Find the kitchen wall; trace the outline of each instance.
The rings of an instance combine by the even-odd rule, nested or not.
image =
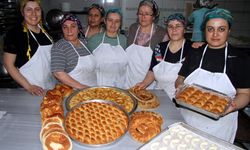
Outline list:
[[[124,16],[123,25],[123,29],[127,29],[131,23],[135,22],[137,17],[136,15],[137,7],[140,1],[141,0],[69,0],[43,0],[43,6],[45,14],[51,9],[56,8],[62,9],[62,3],[66,2],[70,4],[70,10],[75,11],[81,11],[85,8],[89,6],[93,3],[98,3],[104,5],[105,8],[115,7],[119,7],[122,11]],[[250,10],[249,8],[250,4],[250,0],[215,0],[215,2],[219,4],[218,7],[229,9],[232,13],[234,17],[234,22],[233,27],[231,33],[233,36],[242,37],[246,37],[250,38],[250,32],[249,28],[250,22]],[[184,13],[187,17],[192,11],[192,4],[197,0],[155,0],[159,6],[161,14],[159,20],[158,24],[164,26],[164,19],[169,15],[176,12]],[[86,23],[86,15],[78,15],[82,21],[85,26]],[[113,1],[112,3],[108,3],[109,1]]]

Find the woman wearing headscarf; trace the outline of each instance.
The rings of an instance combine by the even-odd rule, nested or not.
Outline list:
[[[158,44],[154,50],[152,57],[151,65],[145,79],[141,82],[136,85],[140,88],[145,88],[149,85],[155,80],[157,81],[157,87],[158,87],[165,90],[165,91],[171,99],[174,97],[175,93],[175,81],[178,77],[178,73],[186,56],[190,50],[191,48],[191,41],[187,40],[184,38],[185,28],[186,23],[185,18],[182,14],[178,13],[169,16],[166,21],[167,32],[169,37],[169,41],[163,42]]]
[[[86,28],[85,33],[85,37],[88,38],[89,38],[96,34],[104,31],[104,28],[102,26],[104,20],[105,12],[104,8],[98,4],[92,4],[88,10],[88,26]]]
[[[159,16],[159,12],[158,7],[155,1],[151,0],[144,0],[139,3],[139,6],[137,12],[138,19],[138,23],[132,24],[129,29],[128,34],[127,43],[128,41],[128,46],[126,50],[129,61],[128,60],[129,63],[127,68],[126,83],[126,88],[129,88],[133,86],[144,79],[147,73],[150,66],[151,59],[153,52],[153,50],[157,44],[163,41],[165,34],[166,36],[166,31],[161,27],[155,24],[156,21]],[[156,83],[152,83],[152,84],[147,87],[149,88],[154,88],[155,84]]]
[[[42,13],[40,0],[22,0],[20,3],[20,10],[23,17],[24,18],[22,24],[15,27],[8,32],[5,39],[4,46],[4,65],[11,77],[26,90],[30,93],[34,95],[41,95],[45,94],[45,89],[50,89],[54,87],[55,81],[50,71],[50,52],[53,42],[51,38],[42,26]]]
[[[193,47],[197,48],[205,43],[205,40],[204,31],[202,31],[201,26],[204,18],[204,14],[208,11],[214,7],[215,7],[215,4],[213,4],[213,0],[197,0],[198,5],[198,9],[197,9],[194,11],[192,13],[188,18],[188,22],[191,24],[193,24],[193,29],[191,41],[193,41]]]
[[[65,14],[63,18],[61,23],[61,27],[63,32],[63,38],[54,44],[51,51],[51,70],[53,74],[58,80],[58,81],[62,83],[70,86],[76,89],[80,89],[85,88],[91,86],[96,86],[95,62],[92,54],[85,45],[86,43],[85,39],[82,37],[83,33],[81,24],[78,18],[71,14]]]
[[[100,86],[113,86],[121,88],[124,88],[125,80],[126,67],[128,62],[125,51],[126,43],[126,37],[123,35],[118,33],[122,24],[122,15],[119,9],[114,8],[107,11],[104,22],[106,26],[106,31],[102,33],[97,34],[89,39],[88,44],[89,50],[93,50],[93,54],[97,63],[96,67],[97,81],[97,85]]]
[[[238,110],[244,107],[249,103],[250,91],[250,77],[249,69],[245,69],[250,67],[247,55],[235,48],[227,42],[233,19],[230,12],[224,9],[215,8],[206,13],[204,21],[202,26],[205,34],[207,44],[198,49],[192,51],[186,59],[179,73],[179,75],[176,81],[176,88],[184,84],[197,84],[219,92],[223,93],[232,98],[232,102],[226,111],[223,118],[222,116],[219,120],[214,120],[186,109],[181,109],[181,112],[185,120],[188,124],[208,133],[222,139],[233,143],[237,128],[237,124]]]

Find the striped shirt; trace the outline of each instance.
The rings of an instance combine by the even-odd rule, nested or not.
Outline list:
[[[72,46],[68,41],[63,38],[54,44],[51,50],[51,70],[52,72],[63,71],[68,73],[72,71],[76,66],[78,61],[79,56],[78,55],[79,54],[81,56],[86,56],[91,54],[86,50],[86,48],[82,46],[80,47],[75,48],[78,53],[77,54]],[[82,39],[80,39],[82,43],[86,45],[86,42]]]

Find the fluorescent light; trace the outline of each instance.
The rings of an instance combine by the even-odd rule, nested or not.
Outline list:
[[[113,3],[115,1],[113,0],[106,0],[107,3]]]

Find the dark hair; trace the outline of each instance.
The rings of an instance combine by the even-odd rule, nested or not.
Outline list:
[[[91,9],[96,8],[98,11],[99,9],[99,11],[101,15],[101,17],[104,17],[105,15],[105,9],[101,6],[98,4],[94,4],[96,3],[93,4],[89,7],[88,12],[89,13]]]

